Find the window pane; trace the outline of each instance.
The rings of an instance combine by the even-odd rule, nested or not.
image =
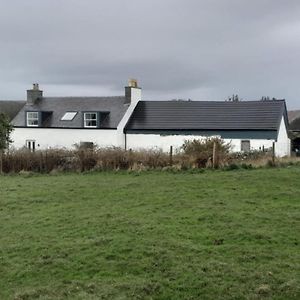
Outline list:
[[[85,127],[97,127],[97,113],[93,113],[89,112],[91,113],[84,113],[84,123]]]
[[[78,112],[66,112],[62,118],[60,119],[64,121],[69,121],[73,120],[77,113]]]
[[[27,112],[27,126],[38,126],[39,124],[39,113],[37,112]]]
[[[38,120],[35,120],[31,119],[30,120],[29,119],[27,123],[29,124],[27,125],[38,125]]]
[[[27,116],[29,119],[34,118],[38,118],[38,112],[29,112],[28,111]]]

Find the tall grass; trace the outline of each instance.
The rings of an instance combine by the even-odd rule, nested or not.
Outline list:
[[[3,155],[3,173],[18,173],[22,171],[39,172],[49,173],[54,170],[67,171],[82,171],[80,172],[91,170],[135,170],[148,168],[153,169],[162,168],[168,166],[170,161],[168,154],[161,151],[154,150],[142,151],[126,151],[119,148],[102,148],[98,149],[82,149],[72,150],[53,149],[41,151],[31,152],[25,149],[11,151]],[[174,157],[173,162],[178,164],[178,160]]]
[[[126,151],[120,148],[113,147],[111,148],[104,148],[84,149],[80,148],[73,150],[53,149],[31,152],[26,149],[16,150],[10,151],[4,154],[2,163],[3,173],[35,172],[44,173],[48,173],[56,171],[70,171],[81,172],[93,170],[131,170],[136,171],[152,169],[167,169],[171,168],[176,170],[198,168],[208,168],[212,167],[212,151],[206,148],[204,152],[194,150],[184,151],[174,154],[171,159],[169,154],[158,150]],[[217,152],[218,158],[218,167],[230,169],[254,167],[271,166],[272,157],[270,153],[260,152],[255,152],[248,154],[239,153],[231,154],[226,150]],[[300,163],[300,158],[285,158],[283,159],[276,159],[275,165],[284,166],[297,163]]]

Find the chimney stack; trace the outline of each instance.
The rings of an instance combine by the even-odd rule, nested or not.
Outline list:
[[[43,96],[43,90],[42,92],[39,88],[39,84],[37,83],[33,83],[33,88],[29,90],[27,90],[27,104],[32,105],[34,105],[39,98],[40,100]]]
[[[128,84],[129,85],[125,87],[125,95],[126,101],[125,99],[125,104],[128,104],[135,103],[141,100],[141,88],[138,87],[137,80],[135,79],[129,79]]]

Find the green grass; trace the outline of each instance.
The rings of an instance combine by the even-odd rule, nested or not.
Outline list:
[[[180,172],[174,174],[170,172],[120,173],[109,172],[84,174],[17,176],[0,176],[0,299],[201,299],[300,299],[299,265],[300,261],[299,232],[300,167],[289,168],[225,171],[208,171],[201,173]]]

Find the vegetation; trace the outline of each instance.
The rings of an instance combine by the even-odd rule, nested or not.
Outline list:
[[[24,172],[21,176],[0,176],[0,299],[205,299],[300,299],[299,204],[299,186],[300,168],[293,166],[288,168],[275,168],[251,170],[217,171],[202,170],[153,172],[97,172],[76,174],[40,175]]]
[[[10,137],[11,133],[13,129],[12,125],[10,123],[9,119],[4,113],[0,113],[0,174],[2,173],[3,165],[3,155],[5,150],[8,149],[9,145],[12,141]]]
[[[90,143],[75,145],[75,150],[55,149],[41,150],[32,152],[26,148],[19,150],[10,149],[9,152],[4,153],[2,170],[6,173],[17,173],[25,171],[45,173],[49,173],[53,171],[78,171],[82,172],[92,170],[143,170],[169,168],[180,170],[199,168],[227,168],[233,164],[238,164],[238,167],[247,164],[253,166],[257,165],[261,166],[270,164],[270,160],[272,160],[272,166],[276,165],[272,152],[268,149],[261,151],[252,151],[248,153],[243,152],[237,153],[230,153],[231,145],[220,138],[214,137],[213,138],[186,140],[179,151],[168,153],[163,152],[160,150],[144,150],[134,151],[130,150],[126,151],[118,147],[99,148]],[[291,162],[296,163],[300,160],[290,159]]]
[[[227,161],[227,159],[231,145],[225,142],[221,139],[216,137],[214,138],[198,139],[190,140],[186,140],[183,145],[182,148],[185,154],[190,158],[191,162],[199,168],[204,168],[212,165],[214,147],[215,147],[216,157],[217,155],[216,162],[216,166],[224,165]]]

